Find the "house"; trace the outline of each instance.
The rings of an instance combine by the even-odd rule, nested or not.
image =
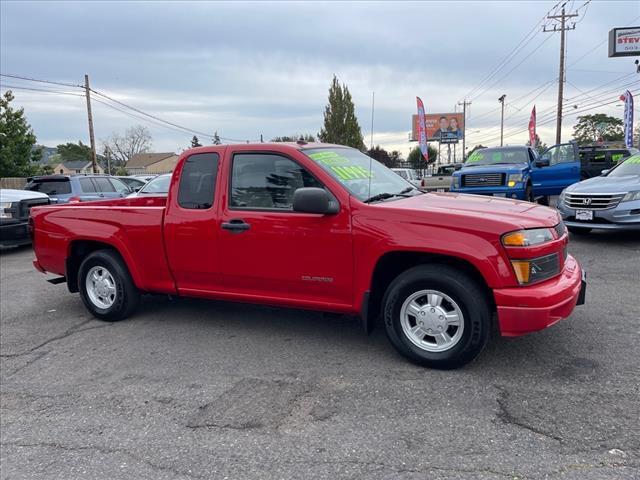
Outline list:
[[[93,174],[92,162],[88,160],[74,160],[72,161],[67,161],[56,164],[53,168],[55,174],[64,174],[68,175],[79,174]],[[103,174],[104,172],[103,168],[97,165],[97,170],[99,174]]]
[[[142,153],[132,156],[127,163],[125,167],[128,175],[155,174],[168,173],[173,171],[177,163],[179,156],[172,152],[165,153]]]

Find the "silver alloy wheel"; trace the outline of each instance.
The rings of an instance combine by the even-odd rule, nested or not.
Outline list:
[[[104,266],[93,266],[86,275],[85,283],[87,295],[93,304],[97,307],[103,309],[108,309],[114,304],[117,292],[115,280],[109,271]]]
[[[434,290],[421,290],[409,296],[404,302],[400,311],[402,329],[407,338],[420,349],[430,352],[441,352],[451,349],[460,341],[464,330],[464,318],[460,308],[453,299],[441,292]]]

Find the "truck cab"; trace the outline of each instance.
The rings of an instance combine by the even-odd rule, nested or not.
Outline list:
[[[573,143],[553,145],[539,155],[534,149],[528,146],[514,146],[483,148],[472,153],[459,171],[453,173],[451,183],[451,191],[511,198],[529,201],[540,198],[548,201],[548,196],[560,194],[564,188],[580,180],[580,163],[577,145]]]

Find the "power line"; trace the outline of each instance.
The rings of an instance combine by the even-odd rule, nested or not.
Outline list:
[[[74,96],[80,97],[84,97],[83,94],[67,92],[51,90],[34,88],[29,87],[12,85],[2,84],[2,88],[8,89],[12,89],[34,91],[47,93],[54,94]]]
[[[472,96],[488,82],[518,54],[539,32],[538,27],[543,23],[545,23],[547,15],[555,12],[561,2],[559,1],[545,14],[506,57],[481,81],[479,85],[466,94],[463,98],[468,98]],[[480,95],[475,95],[475,99]]]
[[[63,82],[51,81],[16,75],[8,74],[1,74],[0,72],[0,76],[17,79],[25,80],[29,81],[49,84],[65,86],[72,87],[76,87],[83,88],[82,85],[66,83]]]

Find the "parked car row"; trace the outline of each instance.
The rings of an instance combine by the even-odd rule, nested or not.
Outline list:
[[[28,178],[24,190],[0,189],[0,246],[16,246],[30,243],[30,238],[28,230],[28,220],[31,207],[37,205],[74,203],[103,200],[108,200],[133,196],[144,195],[166,196],[171,175],[130,176],[83,175],[57,175],[36,176]]]

